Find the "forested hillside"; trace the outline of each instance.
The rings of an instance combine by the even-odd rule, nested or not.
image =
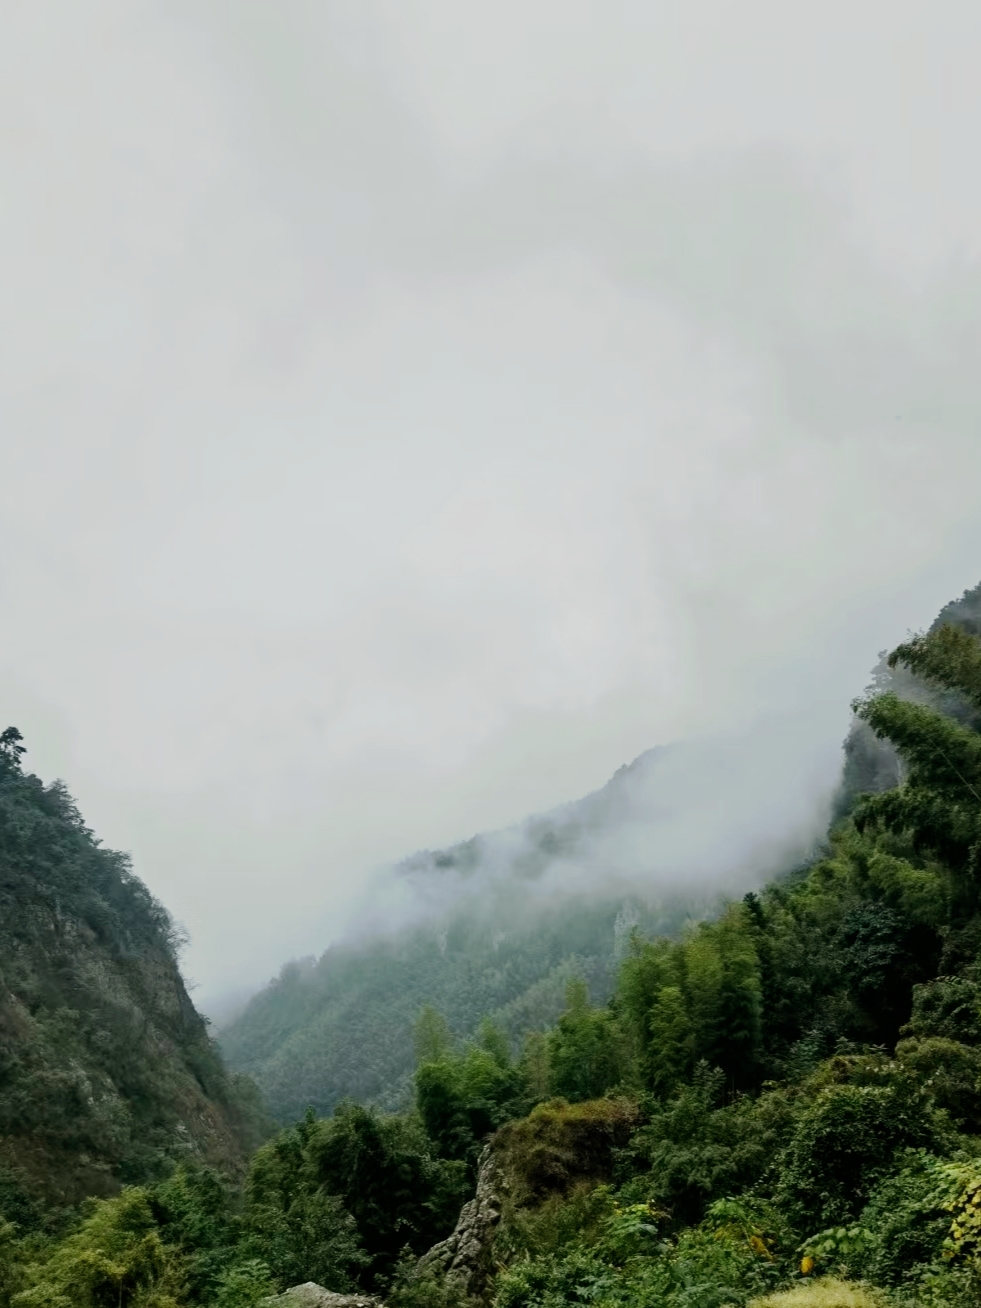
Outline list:
[[[195,1158],[236,1170],[256,1142],[254,1091],[227,1074],[200,1015],[194,1009],[178,971],[174,928],[167,913],[133,873],[125,856],[100,847],[60,782],[47,787],[22,768],[23,744],[15,728],[0,734],[0,1193],[21,1194],[24,1202],[74,1203],[85,1194],[114,1192],[120,1184],[161,1176],[178,1159]]]
[[[531,920],[504,928],[496,914],[485,920],[468,910],[394,936],[330,949],[320,960],[288,965],[274,984],[254,999],[242,1018],[221,1036],[221,1046],[231,1066],[253,1074],[278,1120],[295,1120],[309,1105],[323,1115],[347,1097],[395,1109],[410,1101],[413,1060],[412,1025],[422,1005],[437,1004],[456,1033],[470,1035],[484,1016],[492,1016],[512,1040],[552,1024],[562,1009],[566,984],[571,976],[585,976],[595,997],[605,1000],[613,987],[618,951],[625,946],[630,927],[638,923],[657,933],[676,933],[693,907],[693,902],[667,903],[657,910],[630,901],[596,902],[575,898],[554,904],[548,915],[534,907]]]
[[[812,794],[802,807],[794,786],[780,776],[780,741],[770,736],[749,743],[744,737],[717,737],[652,749],[620,770],[596,793],[502,831],[484,834],[452,847],[411,856],[373,886],[357,936],[330,947],[319,959],[290,963],[219,1036],[230,1066],[254,1076],[277,1119],[291,1121],[308,1105],[326,1113],[347,1096],[392,1108],[409,1102],[413,1061],[410,1027],[421,1004],[436,1004],[458,1036],[470,1035],[488,1014],[513,1041],[553,1023],[562,1009],[565,983],[572,974],[586,977],[595,1000],[607,999],[632,928],[654,935],[677,933],[687,919],[716,913],[724,889],[756,887],[777,870],[788,870],[806,858],[826,828],[827,812]],[[413,926],[381,931],[392,900],[406,904]],[[865,740],[855,766],[870,767],[877,752]]]
[[[562,1008],[554,1022],[509,1030],[488,1015],[463,1039],[433,1003],[414,1013],[411,1101],[397,1113],[348,1101],[320,1119],[312,1110],[255,1150],[243,1185],[189,1153],[162,1176],[70,1212],[29,1202],[9,1184],[0,1187],[0,1308],[293,1308],[324,1302],[316,1289],[287,1292],[310,1281],[335,1292],[370,1292],[394,1308],[965,1308],[981,1303],[981,586],[882,661],[866,694],[857,700],[835,824],[823,849],[809,862],[665,935],[622,921],[605,1003],[573,969],[564,979]]]

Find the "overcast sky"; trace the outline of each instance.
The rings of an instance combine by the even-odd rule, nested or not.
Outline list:
[[[138,871],[192,933],[186,964],[204,1002],[326,945],[371,870],[418,847],[443,844],[591,790],[647,746],[773,712],[803,712],[801,759],[828,759],[877,652],[981,577],[981,79],[981,8],[976,3],[557,0],[325,0],[7,1],[0,57],[0,718],[24,731],[35,771],[65,778],[105,843],[132,850]]]

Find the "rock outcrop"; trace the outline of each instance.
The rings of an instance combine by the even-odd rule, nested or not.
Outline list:
[[[448,1238],[434,1246],[419,1259],[414,1275],[421,1279],[431,1276],[444,1277],[469,1298],[479,1300],[486,1295],[494,1270],[492,1254],[493,1237],[501,1216],[501,1202],[504,1178],[489,1144],[480,1157],[475,1197],[463,1206],[455,1229]],[[262,1308],[383,1308],[382,1301],[370,1295],[345,1295],[329,1291],[313,1282],[308,1282],[262,1301]]]
[[[290,1288],[281,1294],[267,1298],[262,1301],[262,1308],[382,1308],[381,1301],[372,1296],[355,1294],[347,1295],[329,1291],[314,1282],[309,1282]]]
[[[493,1274],[492,1244],[495,1230],[501,1218],[501,1202],[504,1179],[491,1148],[488,1144],[480,1157],[475,1197],[463,1207],[453,1233],[422,1256],[417,1267],[417,1275],[437,1274],[457,1283],[460,1290],[469,1297],[479,1299],[484,1296]]]

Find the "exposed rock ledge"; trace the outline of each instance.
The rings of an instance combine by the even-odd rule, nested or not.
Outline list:
[[[262,1301],[263,1308],[381,1308],[381,1301],[373,1296],[355,1294],[351,1295],[338,1294],[327,1290],[312,1281],[290,1288],[281,1294],[267,1298]]]
[[[433,1247],[419,1261],[416,1273],[442,1272],[448,1280],[453,1280],[468,1297],[479,1299],[485,1294],[493,1274],[492,1243],[495,1229],[500,1220],[503,1177],[495,1159],[491,1145],[486,1145],[481,1155],[474,1198],[463,1206],[456,1228],[448,1238]]]
[[[420,1258],[415,1272],[420,1276],[437,1273],[456,1283],[465,1296],[480,1299],[486,1294],[493,1273],[492,1242],[495,1229],[500,1220],[503,1178],[489,1145],[484,1148],[480,1159],[475,1196],[462,1209],[455,1229],[448,1238],[434,1246]],[[282,1294],[263,1300],[263,1308],[384,1308],[379,1299],[365,1295],[344,1295],[331,1292],[312,1282],[290,1288]]]

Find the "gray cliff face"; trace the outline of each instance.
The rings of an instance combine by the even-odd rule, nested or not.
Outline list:
[[[449,1281],[454,1281],[465,1295],[477,1299],[484,1297],[493,1274],[492,1246],[494,1234],[501,1217],[501,1201],[504,1179],[490,1145],[484,1148],[480,1159],[475,1197],[463,1207],[455,1229],[449,1237],[432,1248],[420,1259],[417,1269],[419,1275],[430,1273],[444,1274]]]

